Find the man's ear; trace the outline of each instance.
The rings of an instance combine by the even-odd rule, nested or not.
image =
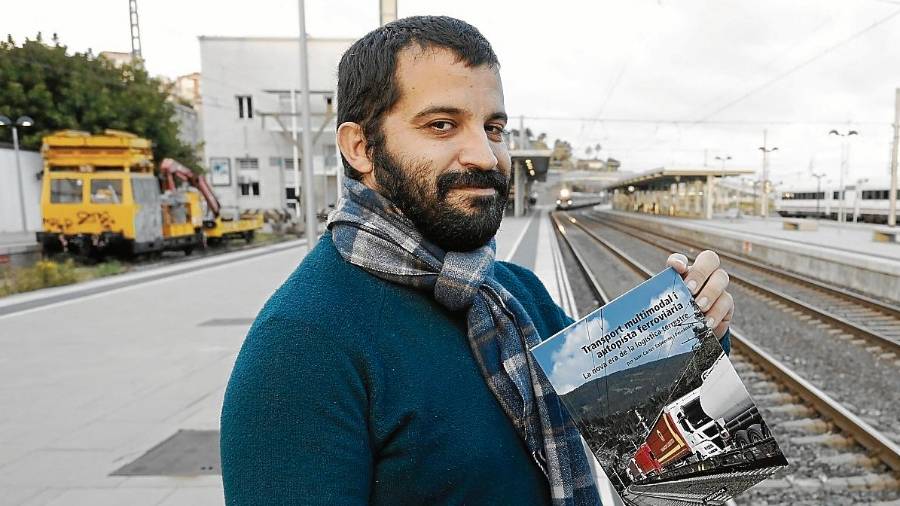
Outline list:
[[[367,143],[362,128],[359,124],[351,122],[344,122],[338,127],[337,134],[337,141],[340,151],[349,164],[365,178],[371,177],[371,173],[373,169],[373,165],[367,153]]]

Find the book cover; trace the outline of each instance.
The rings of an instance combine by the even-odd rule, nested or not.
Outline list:
[[[656,505],[683,504],[722,504],[788,464],[752,399],[680,276],[670,267],[533,348],[531,352],[557,392],[615,491],[625,504]]]

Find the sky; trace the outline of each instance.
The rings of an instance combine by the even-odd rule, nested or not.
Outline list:
[[[761,169],[764,130],[767,148],[778,147],[769,157],[771,180],[785,188],[815,188],[811,172],[827,174],[823,182],[839,183],[842,138],[828,134],[829,130],[860,132],[850,140],[847,180],[888,181],[895,91],[900,85],[900,0],[743,0],[620,0],[543,2],[528,0],[512,2],[398,0],[399,15],[438,14],[455,16],[476,25],[488,39],[499,56],[507,109],[514,129],[522,115],[531,131],[573,143],[577,156],[600,144],[600,156],[620,159],[623,170],[640,171],[662,166],[721,167],[721,157],[728,168]],[[295,36],[299,31],[296,0],[256,0],[252,2],[138,0],[143,52],[149,71],[171,77],[200,70],[198,35]],[[128,9],[126,0],[33,0],[7,5],[0,21],[0,31],[21,39],[41,31],[48,38],[54,32],[73,50],[130,51]],[[307,0],[306,5],[307,31],[313,37],[360,37],[378,24],[378,0]]]
[[[616,372],[691,351],[695,342],[692,331],[683,331],[686,325],[693,326],[694,317],[684,324],[671,327],[644,346],[637,346],[647,334],[667,325],[683,314],[692,312],[691,306],[686,303],[692,297],[678,274],[670,267],[662,272],[619,297],[534,348],[533,353],[557,392],[562,395],[575,389],[587,382],[610,375]],[[603,359],[599,358],[596,351],[585,353],[582,347],[601,339],[621,325],[623,330],[608,340],[609,344],[629,333],[624,324],[634,318],[638,312],[656,305],[671,294],[675,294],[676,298],[672,304],[664,306],[664,310],[674,307],[680,301],[685,306],[682,310],[652,326],[647,330],[628,340],[626,346],[633,346],[636,350],[621,360],[608,361],[625,349],[625,346],[605,354]],[[590,372],[605,361],[608,366],[595,373]],[[652,345],[663,341],[667,344],[655,349]],[[642,319],[640,323],[650,323],[653,318]],[[588,378],[583,377],[585,373],[592,373]]]

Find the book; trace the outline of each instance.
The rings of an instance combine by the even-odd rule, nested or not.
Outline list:
[[[693,503],[715,505],[724,503],[789,464],[721,344],[705,322],[705,317],[678,273],[670,267],[532,348],[530,352],[558,394],[611,485],[619,504],[661,505]]]

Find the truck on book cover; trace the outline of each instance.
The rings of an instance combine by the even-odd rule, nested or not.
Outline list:
[[[637,481],[662,474],[666,470],[713,457],[728,452],[735,451],[769,437],[769,432],[756,407],[733,368],[723,355],[703,375],[703,382],[700,387],[666,405],[643,443],[632,458],[627,469],[631,481]]]

